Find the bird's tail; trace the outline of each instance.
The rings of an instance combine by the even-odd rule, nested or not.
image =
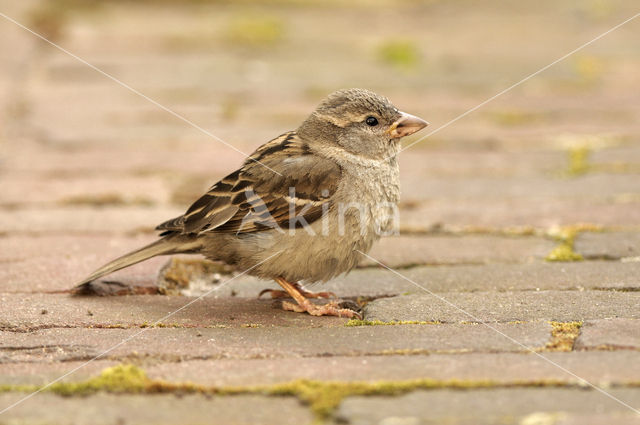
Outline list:
[[[181,253],[187,253],[197,251],[201,246],[201,242],[195,238],[191,238],[186,240],[182,237],[167,237],[154,242],[139,249],[124,255],[108,263],[95,271],[89,276],[77,284],[76,289],[77,289],[103,276],[153,257],[160,255],[167,255]]]

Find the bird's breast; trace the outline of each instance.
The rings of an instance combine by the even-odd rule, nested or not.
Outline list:
[[[382,162],[373,166],[352,167],[347,171],[341,189],[343,195],[338,197],[339,207],[344,212],[352,206],[358,208],[358,214],[347,214],[347,220],[355,220],[362,233],[375,239],[388,234],[397,226],[398,218],[398,204],[400,196],[399,170],[396,162]]]

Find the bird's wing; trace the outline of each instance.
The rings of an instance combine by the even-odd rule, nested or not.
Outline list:
[[[184,215],[161,224],[157,229],[170,233],[174,232],[199,234],[205,232],[249,233],[276,227],[286,229],[292,226],[300,227],[319,219],[328,208],[337,189],[341,173],[340,166],[329,160],[315,155],[303,141],[293,132],[284,134],[262,146],[250,156],[239,170],[227,176],[211,187],[209,191],[195,202]]]

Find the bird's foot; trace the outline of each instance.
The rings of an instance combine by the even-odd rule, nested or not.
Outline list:
[[[310,292],[304,289],[300,284],[296,283],[289,284],[294,287],[303,297],[308,298],[338,298],[333,292]],[[268,293],[272,299],[291,298],[291,295],[286,291],[282,290],[268,289],[264,289],[259,293],[258,298],[260,298],[263,294]]]
[[[314,316],[332,316],[362,319],[362,316],[357,312],[353,310],[341,307],[337,301],[333,301],[323,305],[317,305],[308,300],[304,300],[307,301],[297,304],[286,301],[282,301],[282,307],[284,310],[303,313],[305,312]]]
[[[281,302],[284,310],[305,313],[315,316],[322,316],[326,315],[350,318],[361,318],[359,313],[350,309],[341,307],[337,300],[324,305],[318,305],[311,302],[307,297],[311,298],[326,297],[321,295],[323,293],[315,294],[315,297],[311,296],[297,283],[291,283],[282,278],[276,278],[275,280],[285,291],[276,291],[268,290],[272,295],[273,298],[281,298],[277,295],[273,297],[273,292],[282,292],[294,299],[296,303],[285,301]],[[324,293],[326,295],[336,296],[333,293]],[[263,291],[261,294],[267,292]]]

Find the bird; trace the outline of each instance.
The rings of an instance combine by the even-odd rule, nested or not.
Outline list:
[[[216,183],[181,215],[157,226],[159,240],[109,262],[77,284],[75,293],[81,293],[94,281],[110,273],[159,255],[200,254],[211,260],[222,262],[259,278],[274,280],[283,290],[266,290],[275,298],[292,298],[294,302],[282,300],[282,309],[317,316],[360,317],[359,313],[334,301],[323,304],[312,303],[309,298],[331,298],[334,293],[310,293],[301,285],[327,281],[354,268],[363,253],[368,253],[374,242],[397,225],[395,215],[400,196],[399,168],[397,156],[401,149],[400,139],[424,128],[429,124],[420,118],[399,110],[387,98],[366,89],[352,88],[335,91],[328,95],[296,130],[286,132],[257,148],[239,168]]]

